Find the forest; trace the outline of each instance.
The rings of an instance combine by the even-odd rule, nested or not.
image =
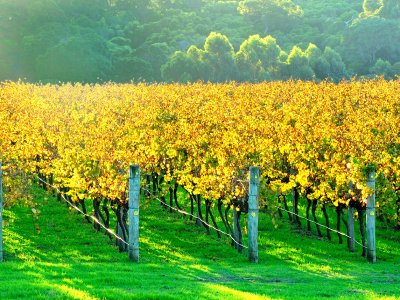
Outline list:
[[[228,81],[253,82],[293,79],[321,81],[326,79],[337,82],[343,79],[382,76],[388,79],[396,77],[400,72],[400,2],[396,0],[242,0],[70,0],[0,0],[0,81],[21,79],[25,81],[49,83],[68,82],[84,82],[88,83],[105,82],[224,82]]]

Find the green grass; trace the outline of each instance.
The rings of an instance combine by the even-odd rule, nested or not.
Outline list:
[[[400,233],[379,227],[377,233],[378,263],[370,264],[358,253],[349,253],[344,245],[338,245],[336,236],[330,241],[298,232],[286,221],[278,221],[276,229],[268,215],[263,215],[260,221],[260,238],[259,242],[260,260],[258,264],[247,263],[247,253],[239,254],[232,248],[227,238],[218,239],[214,233],[207,235],[203,228],[195,226],[188,218],[162,211],[158,202],[142,199],[140,227],[140,264],[129,262],[126,253],[119,253],[113,243],[104,234],[95,232],[80,215],[68,210],[65,206],[40,190],[35,190],[35,196],[40,205],[39,234],[29,209],[20,207],[5,212],[5,218],[8,224],[4,231],[5,262],[0,264],[0,299],[158,299],[319,299],[323,298],[362,299],[400,299]]]

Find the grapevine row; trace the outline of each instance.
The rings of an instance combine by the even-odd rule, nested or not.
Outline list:
[[[110,204],[116,213],[126,205],[127,171],[130,163],[137,163],[148,176],[147,181],[153,181],[153,188],[163,197],[169,193],[174,194],[178,185],[184,188],[195,202],[204,199],[209,206],[214,204],[232,206],[239,210],[244,210],[249,165],[258,165],[262,171],[263,206],[270,190],[284,197],[294,189],[314,204],[339,206],[362,205],[367,195],[372,192],[365,184],[365,171],[372,167],[377,169],[379,212],[386,219],[399,221],[400,189],[400,129],[400,80],[389,81],[381,80],[346,82],[338,84],[288,81],[253,84],[212,84],[198,83],[183,85],[110,84],[96,85],[67,84],[57,85],[41,85],[8,82],[0,84],[0,156],[6,172],[18,174],[37,174],[48,179],[75,202],[93,201],[98,207],[103,199]],[[11,191],[12,186],[23,187],[23,176],[9,176],[15,182],[6,182],[6,188]],[[7,194],[6,203],[11,203],[19,197],[16,188]]]

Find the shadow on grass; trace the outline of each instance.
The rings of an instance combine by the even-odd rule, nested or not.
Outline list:
[[[66,212],[65,206],[38,190],[38,199],[49,197],[42,206],[39,224],[41,232],[37,234],[29,209],[15,208],[14,221],[5,231],[6,263],[0,265],[0,299],[28,298],[33,299],[63,298],[68,299],[274,299],[298,298],[319,299],[328,297],[361,299],[399,297],[399,262],[395,255],[374,265],[369,264],[358,254],[348,253],[345,246],[292,233],[289,225],[284,222],[276,230],[267,217],[263,217],[260,235],[260,264],[247,263],[246,253],[240,255],[231,247],[228,238],[218,239],[214,234],[206,235],[202,227],[197,227],[187,218],[162,211],[156,202],[147,203],[141,209],[140,234],[141,263],[137,264],[129,262],[126,253],[120,253],[110,240],[101,233],[96,233],[79,214]]]

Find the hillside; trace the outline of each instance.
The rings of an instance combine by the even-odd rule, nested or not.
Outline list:
[[[222,82],[233,80],[245,82],[284,79],[321,80],[329,78],[335,81],[356,76],[368,76],[383,75],[387,78],[394,78],[400,74],[399,29],[400,6],[397,0],[341,0],[337,1],[303,0],[134,0],[83,1],[73,0],[66,2],[62,0],[0,0],[0,36],[3,42],[0,46],[0,81],[24,79],[30,82],[128,82],[203,81]],[[245,47],[251,37],[257,35],[261,38],[269,37],[275,39],[280,51],[271,59],[267,54],[269,47],[261,42]],[[317,57],[311,57],[307,50],[310,45],[318,48]],[[248,75],[245,71],[252,68],[260,69],[255,76]],[[248,60],[243,63],[240,49],[244,51]],[[213,34],[220,33],[225,38],[215,40]],[[218,69],[223,69],[226,76],[219,76]],[[209,40],[214,41],[215,46],[208,48]],[[170,69],[185,75],[176,76]]]

